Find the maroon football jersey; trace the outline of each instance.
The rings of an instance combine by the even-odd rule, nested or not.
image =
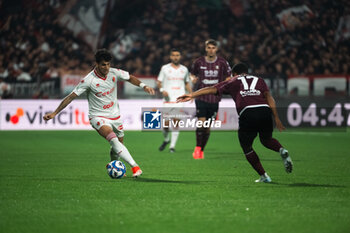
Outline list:
[[[221,57],[217,57],[214,61],[210,62],[206,61],[205,56],[199,58],[193,63],[191,71],[192,74],[198,77],[198,80],[194,88],[196,90],[206,87],[212,86],[221,82],[225,80],[226,78],[231,76],[231,69],[228,63],[225,59]],[[213,103],[218,103],[221,99],[221,95],[214,95],[210,94],[212,95],[207,95],[198,97],[198,99],[206,102]]]
[[[236,109],[239,116],[246,108],[266,106],[269,107],[266,100],[264,96],[264,92],[269,91],[268,87],[263,79],[258,77],[246,74],[247,75],[239,75],[232,78],[226,81],[215,85],[220,95],[225,94],[229,94],[236,103]]]

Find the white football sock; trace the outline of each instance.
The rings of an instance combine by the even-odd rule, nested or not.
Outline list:
[[[115,151],[114,151],[112,146],[111,145],[110,151],[110,155],[111,161],[115,160],[119,160],[120,157],[119,157]]]
[[[170,148],[175,148],[176,143],[179,135],[179,131],[175,131],[175,130],[171,132],[171,139]]]
[[[169,130],[167,130],[167,131],[163,129],[163,133],[164,139],[165,142],[169,142],[170,140]]]
[[[119,141],[117,137],[114,138],[110,140],[110,142],[111,145],[115,154],[121,158],[126,162],[132,167],[137,166],[136,162],[134,160],[126,147]]]

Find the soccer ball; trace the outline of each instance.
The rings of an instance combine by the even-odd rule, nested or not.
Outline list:
[[[122,162],[118,160],[114,160],[110,162],[106,165],[108,175],[113,179],[119,179],[123,177],[126,172],[126,168],[123,162]]]

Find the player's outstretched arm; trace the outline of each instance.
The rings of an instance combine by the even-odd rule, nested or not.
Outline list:
[[[44,120],[47,121],[53,118],[60,112],[76,98],[77,96],[73,91],[72,93],[65,97],[57,108],[54,112],[45,114],[43,117]]]
[[[139,79],[132,75],[130,75],[130,79],[127,81],[130,82],[132,84],[136,86],[139,86],[144,89],[144,91],[150,94],[151,95],[155,95],[155,90],[151,87],[148,86],[140,81]]]
[[[281,131],[285,130],[285,128],[281,121],[280,121],[276,108],[275,100],[274,99],[268,90],[264,94],[265,97],[267,102],[271,109],[274,116],[275,121],[277,129],[281,132]]]
[[[199,96],[211,94],[216,94],[217,92],[217,88],[213,87],[207,87],[196,91],[190,94],[186,94],[178,97],[176,102],[186,102]]]

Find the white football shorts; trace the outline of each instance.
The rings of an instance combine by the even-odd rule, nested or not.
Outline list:
[[[183,114],[184,115],[183,109],[184,103],[165,103],[167,102],[163,103],[162,114],[163,114],[163,118],[167,120],[172,119],[182,119],[184,118]]]
[[[97,130],[98,130],[103,126],[105,125],[111,127],[114,132],[115,134],[116,132],[117,137],[123,137],[124,135],[123,127],[123,123],[120,117],[114,118],[98,117],[94,117],[90,119],[90,123],[93,128]]]

